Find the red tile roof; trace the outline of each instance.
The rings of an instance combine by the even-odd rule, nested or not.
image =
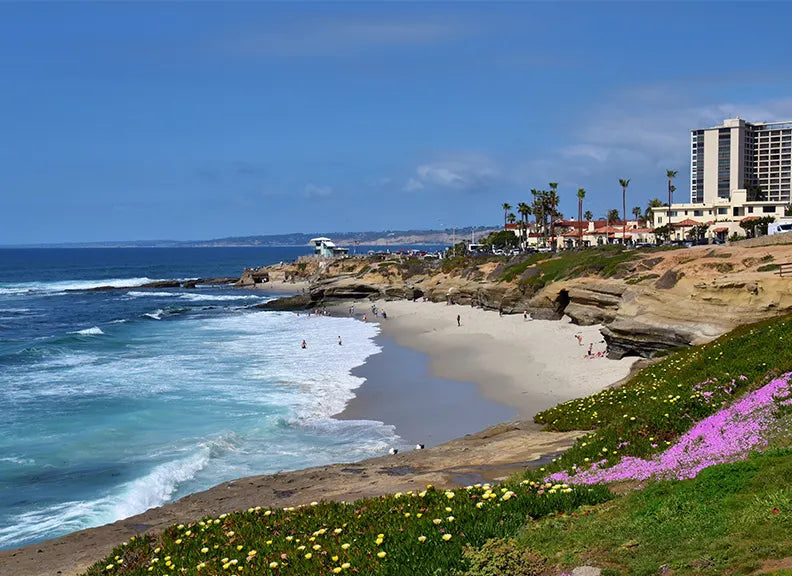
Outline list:
[[[728,231],[728,227],[717,227],[712,230],[713,233],[719,233]]]
[[[748,222],[761,219],[757,216],[749,216],[740,220],[740,222]]]
[[[688,218],[682,221],[675,223],[672,224],[672,226],[677,227],[689,227],[703,225],[707,225],[704,223],[698,222]]]

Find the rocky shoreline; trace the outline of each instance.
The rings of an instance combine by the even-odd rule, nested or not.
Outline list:
[[[545,283],[533,281],[542,274],[537,266],[527,266],[518,277],[504,281],[504,271],[520,259],[470,259],[456,267],[438,261],[426,262],[403,256],[353,258],[331,261],[306,258],[294,263],[246,270],[236,286],[266,289],[271,281],[307,283],[303,293],[260,304],[261,308],[277,310],[298,310],[318,308],[349,300],[427,300],[500,311],[504,314],[528,314],[537,319],[558,320],[565,316],[580,326],[603,324],[601,332],[606,344],[609,357],[617,359],[626,356],[653,357],[670,349],[708,342],[741,324],[775,316],[792,311],[792,282],[773,273],[771,263],[792,261],[792,245],[745,247],[736,246],[703,246],[660,252],[639,253],[607,277],[592,273]]]
[[[303,505],[322,500],[348,501],[400,491],[422,489],[428,483],[440,488],[464,486],[474,482],[496,481],[526,467],[538,466],[569,448],[581,432],[541,432],[538,425],[528,422],[507,422],[432,448],[365,460],[234,480],[112,524],[80,531],[52,540],[16,549],[0,551],[0,573],[19,576],[76,576],[107,554],[118,544],[144,532],[158,532],[170,526],[253,506],[280,507]]]

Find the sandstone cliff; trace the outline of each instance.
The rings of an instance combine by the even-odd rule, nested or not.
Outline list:
[[[580,325],[603,324],[602,333],[611,356],[637,355],[650,357],[665,349],[706,342],[738,325],[789,312],[792,307],[792,278],[779,277],[774,269],[778,263],[792,262],[792,245],[703,247],[664,251],[609,252],[612,260],[587,267],[564,265],[576,256],[561,254],[548,259],[469,258],[450,261],[421,261],[407,257],[353,258],[333,261],[305,260],[260,270],[280,280],[304,280],[311,283],[307,294],[293,301],[277,301],[269,306],[313,307],[348,299],[428,299],[515,313],[530,312],[535,318],[558,319],[565,315]],[[249,285],[266,287],[266,282],[256,283],[251,273]]]

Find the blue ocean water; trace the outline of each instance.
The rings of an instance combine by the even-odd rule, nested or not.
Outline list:
[[[332,416],[342,410],[362,381],[349,372],[379,350],[374,341],[378,327],[348,318],[317,317],[252,308],[272,295],[222,286],[181,289],[141,289],[140,284],[156,279],[238,276],[243,268],[294,259],[308,248],[205,248],[153,249],[0,249],[0,549],[19,546],[120,519],[229,479],[375,455],[399,441],[392,427],[373,421],[336,420]],[[110,284],[117,289],[92,292],[84,289]],[[305,351],[299,347],[303,338],[309,343]]]

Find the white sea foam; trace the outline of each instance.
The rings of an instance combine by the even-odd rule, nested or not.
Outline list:
[[[84,290],[88,290],[102,287],[125,288],[131,288],[141,286],[147,283],[156,281],[158,280],[145,277],[139,278],[121,278],[90,280],[79,280],[52,282],[39,282],[4,284],[0,286],[0,295],[27,295],[64,293],[69,291]]]
[[[192,292],[188,293],[180,292],[158,292],[129,291],[125,295],[135,298],[147,297],[172,298],[176,298],[193,302],[212,301],[237,301],[244,300],[267,301],[273,299],[272,297],[240,293],[239,295],[217,294],[205,294]]]
[[[144,313],[143,315],[152,319],[157,320],[161,320],[164,310],[162,309],[158,309],[152,313]]]
[[[122,486],[121,494],[117,498],[115,503],[108,512],[108,523],[137,514],[167,502],[180,484],[193,478],[195,474],[207,465],[211,457],[211,444],[207,443],[200,447],[196,453],[191,456],[162,464],[156,467],[148,474]]]
[[[70,334],[89,335],[102,335],[105,333],[98,327],[93,325],[93,327],[73,332],[69,332]]]
[[[128,321],[127,319],[115,319],[117,320],[113,320],[109,323],[113,324],[117,324],[129,322]]]
[[[0,457],[0,462],[6,462],[19,465],[30,465],[35,463],[34,459],[12,456],[7,457]]]

